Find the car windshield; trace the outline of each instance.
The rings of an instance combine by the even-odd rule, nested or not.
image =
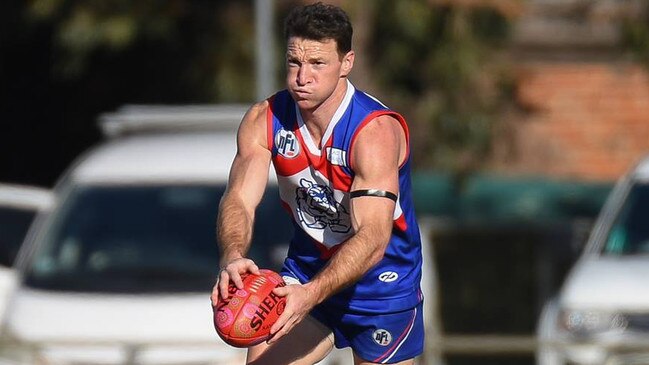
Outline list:
[[[35,210],[23,209],[8,207],[0,207],[0,265],[6,267],[12,267],[18,250],[35,215]]]
[[[621,255],[636,254],[649,254],[649,184],[635,184],[631,189],[609,233],[604,250],[605,254]]]
[[[225,186],[150,186],[98,187],[77,187],[59,210],[53,211],[56,215],[41,240],[26,273],[25,285],[42,289],[67,291],[140,293],[145,292],[199,292],[210,291],[219,269],[218,249],[215,240],[215,224],[218,205]],[[276,188],[269,188],[257,212],[254,239],[250,254],[260,267],[279,269],[292,232],[290,220],[282,210]]]

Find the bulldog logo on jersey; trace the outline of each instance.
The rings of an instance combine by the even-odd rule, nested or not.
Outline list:
[[[300,179],[300,187],[296,189],[297,210],[300,221],[310,228],[323,229],[327,227],[333,232],[348,233],[351,227],[349,214],[345,207],[334,199],[332,190],[327,185],[320,185],[306,179]]]
[[[275,145],[279,154],[284,157],[290,159],[295,158],[299,154],[300,146],[296,136],[292,131],[288,131],[284,129],[279,129],[275,136]]]

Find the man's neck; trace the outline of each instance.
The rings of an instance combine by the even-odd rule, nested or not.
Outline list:
[[[321,145],[321,139],[339,106],[341,105],[347,91],[348,86],[346,78],[341,78],[338,85],[330,97],[321,104],[315,108],[310,110],[300,110],[301,115],[304,122],[312,137],[317,144]]]

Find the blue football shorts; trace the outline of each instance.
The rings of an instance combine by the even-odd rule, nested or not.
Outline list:
[[[317,306],[311,311],[310,315],[331,329],[334,334],[336,348],[342,348],[351,347],[354,352],[364,360],[376,363],[394,363],[413,358],[423,353],[424,343],[423,302],[411,309],[403,311],[390,313],[362,313],[346,311],[336,307],[330,306],[325,302]],[[283,271],[282,275],[287,284],[296,284],[300,281],[293,274]]]

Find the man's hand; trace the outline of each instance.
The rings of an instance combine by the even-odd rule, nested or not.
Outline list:
[[[284,311],[270,330],[271,337],[266,343],[272,344],[288,333],[291,329],[304,319],[317,303],[315,300],[316,296],[309,291],[309,284],[302,285],[298,284],[294,284],[276,288],[272,292],[281,297],[286,297],[286,306]]]
[[[211,299],[212,306],[216,306],[220,298],[228,298],[228,287],[231,280],[237,288],[242,289],[243,285],[241,275],[248,272],[258,275],[260,274],[258,266],[250,259],[244,258],[238,258],[231,261],[220,270],[217,281],[212,290]]]

